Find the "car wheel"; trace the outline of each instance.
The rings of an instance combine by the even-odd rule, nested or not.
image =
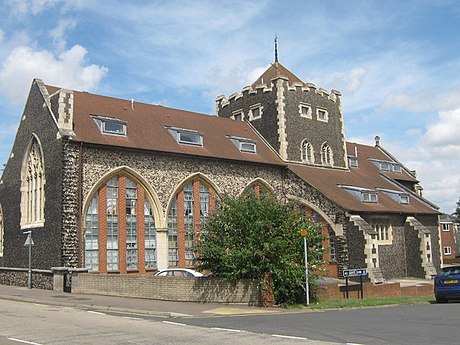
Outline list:
[[[448,301],[444,298],[438,297],[436,297],[436,302],[439,303],[445,303]]]

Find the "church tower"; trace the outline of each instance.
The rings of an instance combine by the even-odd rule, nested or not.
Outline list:
[[[241,93],[234,93],[228,98],[219,95],[216,100],[216,110],[219,117],[231,118],[237,121],[249,121],[286,162],[299,162],[305,164],[317,166],[326,166],[347,169],[348,165],[346,149],[341,95],[339,91],[333,90],[329,93],[323,89],[317,89],[314,84],[304,82],[278,62],[277,52],[275,55],[275,61],[252,85],[244,87]]]

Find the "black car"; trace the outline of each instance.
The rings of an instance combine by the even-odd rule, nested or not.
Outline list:
[[[434,292],[437,303],[444,303],[452,299],[460,299],[460,266],[450,266],[448,267],[444,267],[440,273],[436,275],[434,282]]]

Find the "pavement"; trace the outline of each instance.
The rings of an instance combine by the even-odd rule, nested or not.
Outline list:
[[[289,310],[282,308],[265,308],[253,307],[243,304],[208,303],[165,301],[128,297],[68,293],[50,290],[30,289],[23,287],[0,285],[0,299],[2,299],[41,304],[64,306],[85,309],[104,311],[122,312],[132,314],[147,315],[165,318],[198,317],[227,316],[234,315],[267,314],[287,313]]]

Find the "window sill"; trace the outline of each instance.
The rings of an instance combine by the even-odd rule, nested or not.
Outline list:
[[[44,226],[44,221],[42,222],[36,222],[32,223],[24,224],[21,225],[21,229],[26,229],[39,228],[43,228]]]

